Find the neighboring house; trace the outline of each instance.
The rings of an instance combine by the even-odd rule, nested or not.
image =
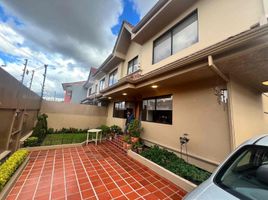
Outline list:
[[[90,70],[87,81],[85,82],[83,86],[84,86],[84,87],[87,91],[87,93],[84,99],[82,99],[81,103],[84,104],[88,104],[93,105],[98,103],[95,101],[94,101],[96,98],[95,81],[95,80],[94,76],[97,71],[97,68],[91,67]]]
[[[87,95],[87,90],[88,89],[84,88],[84,83],[85,85],[86,81],[81,81],[79,82],[74,82],[66,83],[62,83],[62,85],[64,92],[64,102],[67,103],[81,103],[81,102]]]
[[[95,94],[87,98],[87,102],[109,102],[107,125],[117,124],[123,128],[127,109],[132,110],[137,118],[141,120],[144,131],[142,137],[147,144],[157,144],[180,154],[179,137],[188,132],[190,141],[188,145],[189,161],[207,170],[213,170],[235,148],[248,138],[264,133],[268,131],[267,98],[263,93],[268,91],[268,27],[267,23],[268,5],[267,0],[256,0],[252,1],[238,0],[219,0],[215,1],[199,0],[161,0],[153,7],[135,27],[126,22],[123,23],[112,53],[102,64],[92,78],[92,90]]]

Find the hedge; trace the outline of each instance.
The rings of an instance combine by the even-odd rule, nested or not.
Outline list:
[[[26,158],[29,152],[26,150],[18,150],[9,157],[0,167],[0,192],[4,187],[5,185],[16,171],[18,168],[23,162]]]
[[[142,152],[141,155],[146,158],[165,168],[170,171],[194,183],[198,185],[200,184],[206,180],[210,177],[211,173],[206,171],[186,162],[182,159],[178,157],[175,153],[167,151],[167,150],[159,148],[158,146],[155,146]]]
[[[27,138],[24,142],[24,147],[31,147],[38,146],[39,145],[38,138],[39,137],[31,137]]]

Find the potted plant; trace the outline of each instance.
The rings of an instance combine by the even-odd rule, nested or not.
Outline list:
[[[113,125],[110,127],[110,131],[112,135],[112,137],[115,137],[116,138],[118,134],[119,134],[123,131],[122,130],[119,126],[115,125]]]
[[[110,128],[109,127],[105,125],[101,125],[101,126],[97,128],[102,130],[102,136],[106,138],[107,136],[110,132]]]
[[[132,148],[132,145],[130,137],[128,137],[127,146],[126,144],[126,149],[129,150]]]
[[[139,120],[136,119],[132,121],[129,125],[128,130],[131,136],[131,139],[132,143],[135,143],[139,141],[140,135],[143,129],[142,127],[141,129],[141,125]]]
[[[133,145],[133,149],[136,153],[141,154],[143,150],[143,144],[139,141]]]
[[[128,144],[130,140],[130,136],[128,135],[124,135],[123,140],[123,149],[127,149],[127,144]]]

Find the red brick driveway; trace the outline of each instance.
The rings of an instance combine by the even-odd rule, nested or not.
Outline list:
[[[186,193],[186,192],[139,163],[130,158],[123,152],[108,142],[97,146],[90,144],[88,146],[36,151],[31,152],[29,162],[7,198],[10,200],[19,199],[23,200],[32,199],[41,199],[45,200],[56,199],[71,199],[75,200],[84,199],[98,199],[102,200],[115,199],[177,199],[181,199]]]

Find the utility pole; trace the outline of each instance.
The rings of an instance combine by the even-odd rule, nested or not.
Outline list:
[[[23,71],[21,83],[23,84],[24,79],[26,71],[26,68],[28,63],[28,59],[25,59],[25,62]]]
[[[36,70],[32,70],[32,74],[30,82],[29,89],[31,90],[32,83],[35,71]]]
[[[42,102],[44,90],[46,77],[47,73],[47,66],[49,65],[44,65],[45,69],[44,76],[43,74],[44,77],[42,86],[41,95],[41,100]]]

